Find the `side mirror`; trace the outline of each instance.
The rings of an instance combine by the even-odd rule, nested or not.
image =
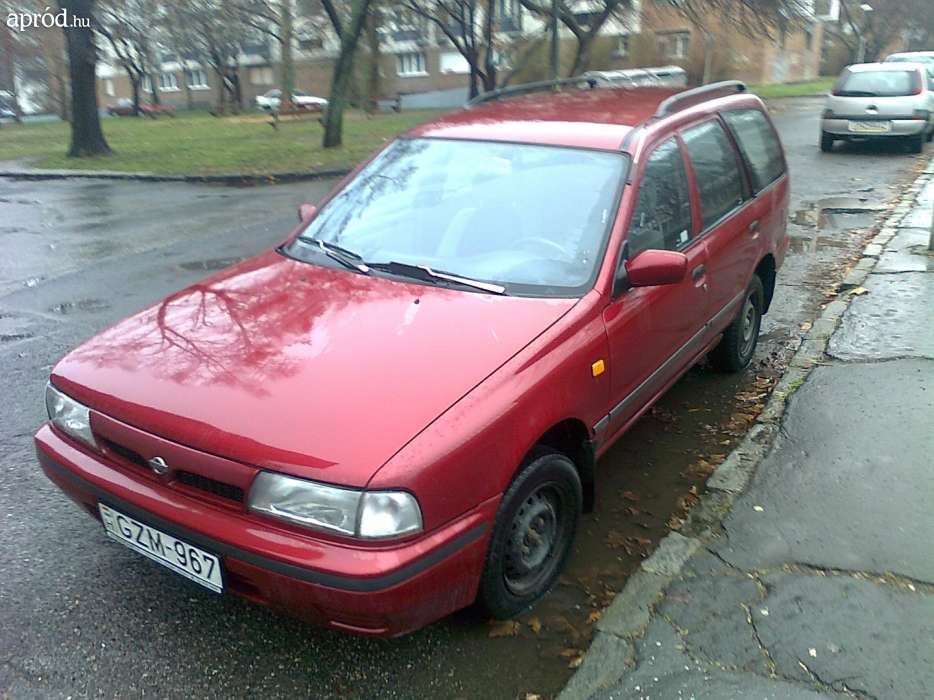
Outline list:
[[[298,219],[300,223],[308,221],[317,213],[317,206],[307,203],[302,203],[298,209]]]
[[[634,259],[625,263],[629,286],[634,287],[644,287],[677,284],[684,280],[687,272],[687,257],[679,252],[663,250],[645,250],[637,255]]]

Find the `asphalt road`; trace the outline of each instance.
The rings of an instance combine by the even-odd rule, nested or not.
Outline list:
[[[330,183],[320,182],[248,189],[93,181],[0,182],[0,422],[0,697],[361,697],[514,698],[528,692],[555,694],[571,673],[567,665],[589,640],[588,623],[658,539],[692,487],[704,479],[689,471],[702,458],[714,459],[742,433],[745,415],[756,407],[748,392],[768,386],[828,288],[857,249],[880,208],[922,162],[899,148],[849,148],[827,155],[817,150],[817,101],[791,100],[775,104],[775,118],[786,145],[793,179],[792,248],[752,371],[737,379],[694,369],[599,464],[597,513],[586,518],[568,575],[546,600],[523,618],[514,635],[489,637],[496,630],[469,610],[398,641],[373,641],[317,629],[236,599],[214,596],[106,539],[101,529],[44,478],[34,461],[31,434],[44,419],[43,388],[52,364],[72,347],[112,323],[207,274],[280,241],[294,225],[296,205],[321,197]]]

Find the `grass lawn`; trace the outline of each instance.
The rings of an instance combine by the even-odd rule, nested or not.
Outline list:
[[[804,82],[760,85],[749,85],[749,91],[763,98],[796,97],[824,95],[830,92],[835,81],[836,77],[826,76],[814,81]]]
[[[314,119],[298,121],[284,120],[278,131],[267,124],[269,117],[258,112],[218,118],[202,112],[180,112],[174,118],[162,117],[158,119],[122,117],[101,119],[105,136],[114,152],[113,156],[89,159],[70,159],[65,156],[69,139],[69,126],[63,122],[32,124],[4,124],[0,130],[0,162],[29,157],[31,167],[142,172],[168,175],[244,173],[257,174],[351,167],[385,141],[421,122],[437,116],[438,112],[424,111],[378,114],[369,118],[361,112],[345,112],[343,146],[336,149],[321,149],[323,127]]]

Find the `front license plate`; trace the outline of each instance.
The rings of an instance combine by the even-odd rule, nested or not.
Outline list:
[[[99,502],[98,506],[106,533],[113,539],[207,588],[220,594],[223,589],[223,582],[220,562],[218,557],[188,543],[136,520]]]
[[[849,129],[852,132],[867,133],[886,133],[891,131],[891,122],[887,121],[849,121]]]

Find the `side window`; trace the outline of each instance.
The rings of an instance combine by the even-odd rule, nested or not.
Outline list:
[[[689,242],[692,232],[691,203],[690,194],[683,156],[676,140],[672,138],[659,145],[648,158],[639,187],[635,209],[631,220],[628,237],[630,259],[640,252],[649,249],[678,250]]]
[[[750,166],[755,190],[760,191],[784,173],[784,167],[781,146],[777,136],[763,113],[753,109],[724,111],[723,116],[739,145],[744,157]]]
[[[683,136],[695,173],[700,199],[703,223],[705,229],[738,206],[743,201],[743,185],[740,164],[735,151],[726,133],[718,121],[710,121],[683,132]]]

